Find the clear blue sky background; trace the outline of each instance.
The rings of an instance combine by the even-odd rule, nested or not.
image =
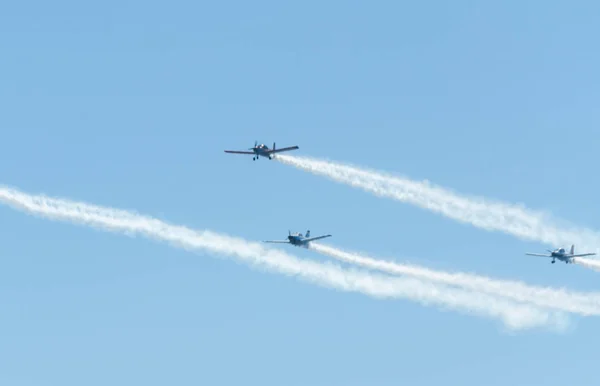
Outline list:
[[[584,290],[600,289],[600,275],[579,266],[551,265],[547,259],[527,258],[522,253],[550,247],[463,225],[423,210],[373,196],[273,162],[223,154],[224,148],[245,149],[256,141],[301,146],[297,154],[331,158],[429,180],[464,193],[482,195],[546,210],[577,224],[599,228],[597,154],[600,138],[598,24],[598,2],[513,1],[507,2],[364,2],[220,2],[101,1],[13,1],[0,5],[0,182],[34,193],[44,193],[138,211],[177,223],[259,240],[284,237],[289,230],[333,233],[330,244],[443,269],[464,270],[533,283]],[[131,238],[31,217],[2,206],[0,210],[0,383],[10,385],[248,384],[253,385],[484,385],[596,385],[600,321],[596,318],[575,319],[577,328],[563,336],[537,331],[507,334],[497,322],[402,301],[385,301],[325,289],[207,255],[198,255],[140,238]],[[283,248],[302,257],[324,259],[308,251]]]

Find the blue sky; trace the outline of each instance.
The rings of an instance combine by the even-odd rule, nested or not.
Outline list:
[[[597,16],[600,6],[594,2],[422,2],[418,4],[309,1],[285,4],[273,1],[205,3],[186,1],[110,1],[94,4],[71,1],[8,2],[0,7],[0,130],[0,182],[25,190],[138,211],[175,223],[258,240],[280,238],[290,230],[331,233],[333,245],[449,270],[462,270],[545,285],[583,290],[598,290],[598,272],[523,256],[524,251],[545,250],[546,246],[476,229],[425,211],[355,190],[274,162],[224,154],[223,149],[249,148],[255,141],[300,146],[298,154],[328,158],[425,179],[466,194],[475,194],[543,209],[576,224],[597,228],[597,160],[600,87]],[[0,210],[0,304],[0,383],[15,385],[194,384],[311,385],[436,385],[441,382],[464,385],[595,384],[597,318],[576,319],[576,329],[562,336],[536,331],[507,334],[497,322],[402,301],[385,301],[329,290],[210,256],[194,254],[140,238],[131,238],[31,217],[2,206]],[[300,257],[324,259],[308,251],[286,248]]]

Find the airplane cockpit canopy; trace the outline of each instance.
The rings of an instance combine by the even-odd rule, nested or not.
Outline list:
[[[560,248],[559,251],[559,253],[565,253],[565,249],[564,248]]]

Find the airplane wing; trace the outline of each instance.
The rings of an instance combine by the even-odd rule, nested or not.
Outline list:
[[[289,241],[285,240],[286,241],[282,240],[267,240],[269,241],[264,241],[262,242],[269,243],[290,243]]]
[[[319,236],[305,239],[302,241],[308,242],[312,241],[329,237],[333,236],[331,235],[321,235],[323,236]]]
[[[526,254],[526,255],[535,256],[551,257],[553,256],[546,254],[527,253]]]
[[[276,153],[288,151],[299,149],[299,147],[297,146],[291,146],[293,147],[289,147],[272,150],[271,150],[264,152],[270,154]]]
[[[596,255],[596,253],[587,253],[583,254],[570,255],[567,257],[580,257],[587,256]]]
[[[255,153],[253,152],[243,151],[239,151],[225,150],[226,153],[241,154],[247,154],[251,155]]]

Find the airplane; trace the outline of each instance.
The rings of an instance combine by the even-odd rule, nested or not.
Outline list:
[[[294,150],[299,149],[299,146],[294,146],[277,149],[274,141],[273,145],[273,149],[269,149],[267,145],[261,144],[259,145],[256,140],[253,148],[248,148],[252,151],[241,151],[225,150],[226,153],[241,154],[254,154],[253,160],[258,160],[260,156],[266,157],[272,160],[272,155],[276,153]]]
[[[552,262],[554,265],[556,259],[563,261],[567,264],[574,262],[573,258],[578,257],[596,255],[596,253],[574,254],[574,245],[571,245],[570,253],[566,253],[564,248],[560,248],[553,250],[548,250],[551,255],[530,253],[526,253],[526,255],[537,256],[552,257]]]
[[[320,239],[331,237],[331,235],[324,235],[310,238],[310,230],[307,230],[305,237],[300,233],[296,233],[292,234],[289,230],[288,233],[288,240],[262,241],[268,243],[285,243],[300,247],[308,248],[310,242]]]

